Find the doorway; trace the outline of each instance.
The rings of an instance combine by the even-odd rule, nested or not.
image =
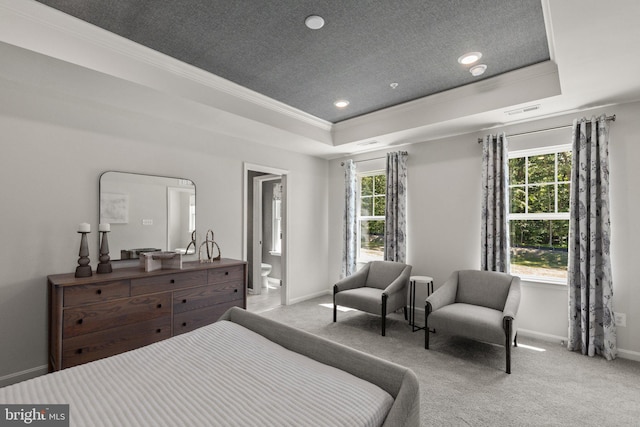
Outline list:
[[[243,255],[248,265],[248,282],[247,307],[249,311],[258,312],[265,311],[288,303],[287,268],[287,171],[258,165],[244,164],[244,197],[243,222],[244,226]]]

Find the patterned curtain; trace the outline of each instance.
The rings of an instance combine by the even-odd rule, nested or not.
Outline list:
[[[385,260],[406,263],[406,216],[407,156],[407,152],[394,152],[387,154],[386,179],[386,196],[385,229],[384,256]]]
[[[610,255],[609,174],[608,159],[608,125],[605,114],[597,118],[574,120],[572,137],[573,143],[569,245],[569,270],[568,274],[569,300],[569,331],[568,350],[579,350],[590,356],[601,354],[608,360],[614,359],[617,354],[616,331],[612,303],[613,294]]]
[[[509,230],[507,217],[508,209],[508,145],[505,133],[497,136],[490,135],[486,136],[483,142],[482,173],[482,199],[481,250],[481,269],[490,271],[509,272]]]
[[[343,163],[345,176],[345,199],[344,212],[343,235],[344,240],[343,245],[342,263],[341,274],[341,278],[349,276],[356,271],[357,228],[356,209],[356,194],[357,190],[356,175],[356,167],[353,160],[348,160]]]

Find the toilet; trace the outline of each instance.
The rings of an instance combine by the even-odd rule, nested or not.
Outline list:
[[[262,284],[262,288],[268,288],[268,276],[270,273],[272,269],[272,265],[265,263],[261,263],[261,268]]]

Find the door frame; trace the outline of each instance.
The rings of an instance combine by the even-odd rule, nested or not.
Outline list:
[[[288,252],[289,219],[288,204],[289,196],[288,175],[289,171],[262,165],[253,164],[245,162],[243,169],[243,245],[243,260],[248,261],[248,253],[249,249],[247,244],[248,232],[248,221],[249,203],[254,209],[254,222],[255,220],[256,191],[253,195],[253,200],[248,201],[249,191],[249,187],[254,185],[253,180],[249,179],[249,172],[258,172],[268,174],[263,176],[256,177],[258,180],[262,177],[264,181],[277,179],[281,179],[282,187],[282,198],[281,207],[282,229],[281,268],[281,279],[282,283],[281,290],[281,305],[289,305],[289,293],[288,278],[289,274],[288,265]],[[254,255],[253,260],[254,266],[253,277],[260,277],[259,268],[255,268],[257,264],[255,255],[257,250],[255,243],[251,247]],[[253,280],[254,286],[254,294],[260,294],[261,280],[257,281]],[[260,249],[257,261],[261,262],[262,254]],[[256,233],[254,227],[254,243],[257,235],[259,240],[261,236]],[[261,201],[258,206],[261,211]]]

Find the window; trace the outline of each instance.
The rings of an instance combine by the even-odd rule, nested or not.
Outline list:
[[[509,214],[511,257],[511,273],[526,278],[532,278],[561,283],[567,280],[571,158],[571,147],[566,145],[541,149],[514,152],[509,154],[509,173],[510,209]]]
[[[358,262],[364,263],[375,260],[384,260],[384,240],[385,218],[386,196],[386,176],[384,171],[376,171],[357,175],[359,179],[358,214],[358,251],[357,258]]]
[[[194,231],[195,229],[196,222],[195,221],[196,208],[195,199],[195,194],[191,194],[189,197],[189,231],[190,233]]]
[[[273,188],[272,209],[272,234],[271,238],[272,242],[271,247],[271,254],[280,254],[282,249],[282,220],[281,213],[282,183],[276,183]]]

